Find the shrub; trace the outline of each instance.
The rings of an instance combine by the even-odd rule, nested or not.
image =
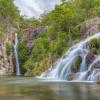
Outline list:
[[[6,51],[7,55],[9,55],[12,49],[11,45],[8,41],[6,44]]]
[[[22,64],[22,67],[25,62],[26,60],[27,62],[28,56],[28,50],[24,43],[21,41],[20,40],[18,47],[18,54],[21,66]]]

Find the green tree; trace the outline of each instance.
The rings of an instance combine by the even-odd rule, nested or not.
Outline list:
[[[23,66],[24,62],[27,61],[28,57],[28,49],[27,48],[22,41],[20,41],[18,47],[18,54],[21,66]]]

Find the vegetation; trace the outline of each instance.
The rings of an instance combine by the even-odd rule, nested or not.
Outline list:
[[[20,66],[23,66],[23,64],[28,58],[28,50],[22,41],[20,41],[19,44],[18,48],[19,46],[18,51],[21,51],[19,52],[18,53],[19,59],[21,62],[20,61]]]
[[[41,24],[47,27],[47,32],[45,33],[41,33],[41,34],[35,41],[34,46],[32,52],[32,54],[30,58],[33,64],[34,64],[32,68],[31,66],[32,70],[33,70],[31,74],[33,75],[37,75],[42,72],[43,72],[43,70],[46,65],[47,64],[43,64],[44,60],[47,58],[51,57],[52,60],[54,55],[56,60],[58,58],[64,53],[65,53],[70,46],[77,42],[82,38],[83,38],[80,32],[80,30],[76,27],[86,20],[89,19],[96,17],[100,17],[100,11],[99,13],[100,7],[100,1],[96,0],[90,1],[92,0],[67,0],[69,1],[63,0],[63,3],[60,5],[56,5],[55,9],[52,11],[48,13],[41,18]],[[79,65],[75,65],[74,63],[73,70],[76,71],[78,66]],[[36,74],[37,70],[39,72]],[[43,36],[41,35],[44,34]]]
[[[11,45],[8,41],[6,44],[6,51],[7,55],[9,55],[12,49]]]
[[[62,4],[58,5],[56,5],[54,10],[42,16],[40,20],[38,20],[34,18],[29,19],[25,19],[19,15],[19,12],[13,3],[13,0],[7,0],[7,2],[4,1],[6,0],[0,0],[0,37],[2,33],[5,32],[6,26],[8,23],[12,24],[15,29],[16,27],[16,32],[18,32],[20,42],[19,43],[19,57],[21,65],[21,67],[22,67],[27,70],[26,76],[27,75],[39,75],[45,70],[53,63],[62,55],[66,52],[69,47],[75,43],[76,43],[82,38],[83,38],[82,34],[81,34],[79,29],[77,26],[88,19],[90,19],[96,17],[100,17],[100,0],[62,0]],[[33,41],[33,46],[31,52],[29,52],[29,48],[27,46],[25,41],[23,41],[22,36],[22,32],[26,29],[30,27],[32,27],[34,28],[39,26],[43,26],[47,29],[46,30],[45,32],[41,32]],[[92,45],[95,49],[96,42],[95,44],[95,40],[92,40],[93,44],[89,43],[89,45]],[[7,43],[7,53],[11,52],[10,51],[10,47]],[[78,65],[75,65],[74,68],[75,72],[78,66]],[[98,53],[99,53],[99,51],[95,52]],[[80,59],[79,57],[76,59]],[[93,51],[94,53],[94,50],[90,50]],[[75,61],[76,63],[78,62],[76,61]]]
[[[92,39],[89,43],[88,41],[87,46],[89,46],[90,50],[91,53],[96,55],[100,54],[100,38],[96,38]]]

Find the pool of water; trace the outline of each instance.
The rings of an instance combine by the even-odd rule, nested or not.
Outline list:
[[[98,85],[94,83],[87,83],[73,82],[59,81],[43,80],[34,78],[22,77],[5,77],[7,78],[3,77],[5,78],[0,78],[0,100],[100,100],[100,85]]]

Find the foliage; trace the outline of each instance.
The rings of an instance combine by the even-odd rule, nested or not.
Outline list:
[[[28,49],[27,48],[22,41],[20,41],[18,47],[18,52],[19,50],[18,54],[21,66],[25,63],[24,62],[28,59]]]
[[[6,52],[8,56],[12,50],[11,44],[8,42],[6,42]]]
[[[69,47],[78,41],[80,41],[81,38],[83,38],[81,34],[79,29],[76,27],[80,25],[80,24],[88,19],[90,19],[96,17],[100,17],[100,0],[61,0],[62,2],[62,4],[58,5],[56,5],[54,10],[42,16],[41,17],[39,20],[34,18],[28,19],[26,19],[20,16],[18,9],[15,6],[13,2],[13,0],[0,0],[0,36],[2,36],[2,33],[5,32],[6,28],[7,25],[12,24],[13,26],[19,34],[18,34],[20,39],[18,51],[19,59],[22,67],[26,69],[27,71],[27,75],[39,75],[50,66],[51,62],[49,61],[53,60],[53,56],[55,56],[55,60],[66,52]],[[37,26],[42,26],[46,28],[46,31],[39,34],[38,37],[34,39],[32,43],[33,45],[31,52],[27,52],[30,51],[27,49],[29,49],[24,41],[23,42],[22,36],[23,31],[26,30],[31,27],[34,28],[39,27]],[[96,53],[100,53],[98,49],[98,52],[96,49],[98,48],[100,48],[100,39],[95,39],[88,43],[88,46],[90,46],[90,51]],[[7,50],[8,55],[11,49],[9,44],[7,43],[6,48],[8,49]],[[78,65],[76,65],[77,61],[81,59],[77,58],[78,59],[75,63],[73,68],[75,72]],[[25,36],[27,33],[26,31],[26,33]],[[92,48],[93,46],[93,50]]]
[[[41,34],[33,41],[34,45],[33,44],[32,52],[29,58],[25,63],[26,69],[28,69],[29,68],[33,70],[30,73],[34,75],[39,75],[43,72],[45,68],[48,68],[45,62],[45,58],[46,60],[49,56],[56,55],[57,58],[56,59],[62,55],[67,49],[69,47],[73,44],[80,40],[82,37],[81,33],[80,35],[80,30],[76,27],[82,22],[86,20],[97,16],[99,17],[100,5],[100,1],[96,0],[67,0],[62,0],[63,3],[60,5],[56,5],[54,10],[48,13],[43,16],[42,17],[40,23],[41,21],[41,25],[45,26],[47,29],[47,31],[43,33],[39,33]],[[73,70],[76,71],[81,61],[79,57],[76,58],[79,60],[76,60],[74,65],[73,66]],[[95,45],[95,42],[94,44],[91,45]]]
[[[89,43],[88,41],[87,46],[89,46],[90,50],[90,52],[93,54],[97,54],[95,55],[100,54],[100,38],[96,38],[92,39]]]
[[[20,19],[19,12],[13,2],[13,0],[0,0],[0,19],[1,19],[6,22],[8,19],[11,23],[12,22],[18,21],[19,17]]]

